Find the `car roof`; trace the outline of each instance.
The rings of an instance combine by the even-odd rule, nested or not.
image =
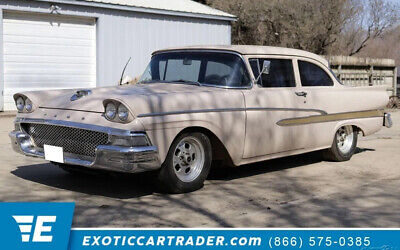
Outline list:
[[[323,57],[313,53],[307,51],[289,48],[281,47],[266,46],[248,45],[215,45],[211,46],[190,46],[169,48],[158,50],[152,53],[153,55],[158,53],[165,52],[180,50],[222,50],[234,52],[244,55],[282,55],[293,56],[304,57],[316,60],[328,67],[329,65],[328,61]]]

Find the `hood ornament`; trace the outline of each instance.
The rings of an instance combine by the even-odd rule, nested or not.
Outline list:
[[[75,94],[71,96],[70,100],[73,101],[77,100],[83,97],[91,94],[93,92],[90,90],[77,90]]]

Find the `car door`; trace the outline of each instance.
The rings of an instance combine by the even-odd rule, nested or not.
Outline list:
[[[260,157],[266,155],[285,152],[297,149],[301,147],[296,138],[298,128],[295,126],[282,126],[278,125],[279,121],[304,115],[309,112],[301,110],[303,100],[297,96],[298,89],[294,72],[293,61],[291,57],[283,57],[271,56],[266,58],[249,57],[249,62],[255,79],[258,77],[265,60],[270,65],[269,72],[264,72],[260,77],[256,85],[252,89],[243,91],[245,97],[246,107],[246,132],[244,154],[244,158]]]
[[[305,148],[317,148],[329,146],[332,142],[331,133],[334,129],[336,122],[325,122],[324,119],[328,113],[332,113],[333,109],[331,108],[338,105],[341,101],[340,89],[334,87],[335,84],[334,77],[327,67],[321,63],[314,60],[303,58],[299,58],[295,61],[296,69],[298,72],[301,84],[299,91],[303,96],[303,104],[301,108],[313,110],[321,110],[318,119],[319,122],[315,122],[315,117],[310,120],[310,118],[306,116],[302,119],[296,120],[292,120],[292,126],[296,126],[300,130],[298,142]]]

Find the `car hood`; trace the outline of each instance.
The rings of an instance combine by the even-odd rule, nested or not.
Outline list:
[[[153,83],[149,84],[127,85],[112,87],[108,87],[89,89],[91,93],[75,100],[70,98],[80,89],[76,89],[27,92],[23,94],[30,98],[37,107],[49,109],[73,110],[93,112],[104,112],[103,100],[112,99],[122,102],[130,108],[134,115],[174,111],[185,109],[201,109],[215,106],[214,104],[221,102],[219,106],[233,106],[221,101],[221,95],[226,96],[229,100],[229,90],[220,88],[183,84],[159,83]],[[242,95],[240,91],[233,91],[239,94],[242,100]],[[242,106],[243,102],[239,100],[239,104],[234,106]]]

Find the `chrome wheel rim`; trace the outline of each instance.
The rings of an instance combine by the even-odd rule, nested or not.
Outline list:
[[[185,137],[179,142],[174,150],[173,161],[173,166],[175,173],[179,180],[183,182],[190,182],[196,179],[200,174],[203,168],[205,160],[205,153],[204,148],[201,142],[197,138],[193,137]]]
[[[337,147],[342,154],[346,154],[350,152],[353,145],[354,136],[353,135],[354,132],[352,126],[344,126],[340,128],[339,129],[336,134]]]

